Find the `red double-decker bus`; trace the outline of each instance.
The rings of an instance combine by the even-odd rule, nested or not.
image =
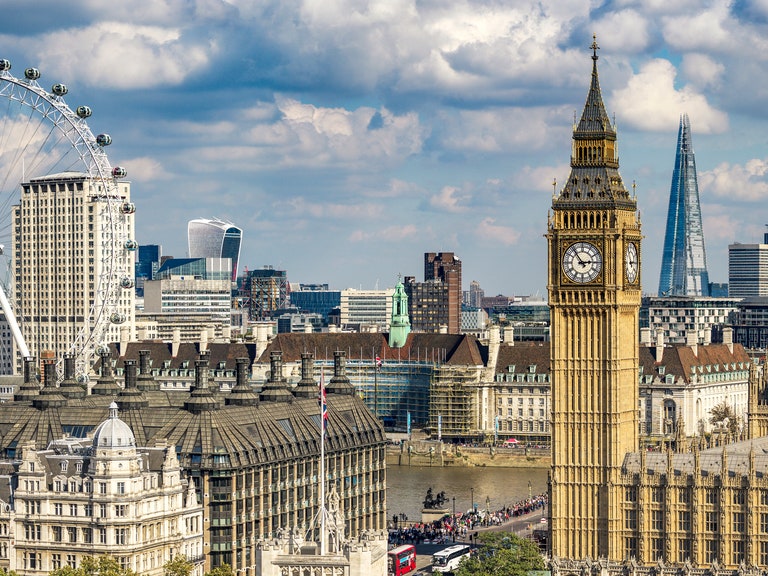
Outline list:
[[[388,551],[388,574],[391,576],[399,576],[415,570],[416,566],[416,551],[413,545],[406,544]]]

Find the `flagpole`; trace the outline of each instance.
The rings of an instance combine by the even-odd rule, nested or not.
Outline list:
[[[324,381],[324,369],[321,367],[320,388],[320,398],[321,410],[320,433],[321,437],[320,446],[320,508],[319,512],[320,516],[320,556],[326,555],[326,544],[327,540],[326,525],[325,492],[325,481],[326,477],[325,470],[325,457],[324,444],[327,416],[326,395]]]

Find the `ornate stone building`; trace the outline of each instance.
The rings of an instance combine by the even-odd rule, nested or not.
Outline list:
[[[65,566],[76,567],[85,556],[112,555],[123,567],[148,576],[161,576],[166,560],[182,554],[194,564],[193,575],[201,576],[203,571],[203,507],[198,501],[193,485],[183,474],[174,450],[165,445],[146,448],[138,447],[130,427],[118,417],[117,403],[109,405],[109,417],[94,430],[92,439],[63,438],[52,441],[46,450],[36,450],[33,442],[25,443],[10,475],[3,477],[0,522],[7,529],[0,531],[0,566],[26,575],[43,574]]]
[[[204,510],[203,551],[206,571],[226,563],[243,576],[254,576],[257,564],[257,542],[298,526],[308,531],[319,508],[318,482],[320,453],[318,387],[311,371],[291,390],[283,375],[281,361],[276,355],[269,378],[259,393],[247,382],[248,359],[228,356],[217,370],[234,373],[235,385],[222,390],[210,380],[208,351],[204,351],[185,369],[194,371],[194,383],[189,389],[162,390],[147,367],[149,355],[142,355],[144,367],[138,375],[134,358],[102,356],[101,377],[86,390],[72,378],[71,362],[65,364],[65,380],[56,388],[53,377],[41,388],[32,375],[33,361],[27,362],[25,382],[0,412],[0,451],[5,458],[19,459],[23,448],[32,444],[37,451],[66,436],[83,439],[108,416],[110,403],[117,402],[122,420],[132,428],[138,446],[152,446],[163,442],[175,449],[183,474],[190,478]],[[336,487],[345,538],[354,541],[377,534],[386,529],[386,440],[379,423],[356,395],[343,372],[327,384],[329,420],[325,447],[327,484]],[[112,365],[124,374],[124,383],[115,381]],[[169,557],[155,559],[162,565]],[[311,531],[306,538],[317,539]]]

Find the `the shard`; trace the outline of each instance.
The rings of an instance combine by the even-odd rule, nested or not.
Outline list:
[[[680,121],[675,164],[671,187],[658,295],[663,296],[709,296],[710,292],[695,162],[688,116],[683,114]]]

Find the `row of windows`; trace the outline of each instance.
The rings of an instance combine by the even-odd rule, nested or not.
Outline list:
[[[719,504],[721,492],[717,489],[704,489],[704,504]],[[665,488],[657,486],[650,488],[650,498],[652,502],[659,503],[664,502],[665,492]],[[731,493],[731,503],[735,505],[746,505],[746,493],[742,490],[733,490]],[[637,486],[631,486],[626,488],[625,493],[625,502],[637,502],[638,494]],[[677,502],[689,504],[691,501],[691,491],[687,490],[673,490],[677,495]],[[768,491],[760,491],[760,504],[764,506],[768,506]]]

